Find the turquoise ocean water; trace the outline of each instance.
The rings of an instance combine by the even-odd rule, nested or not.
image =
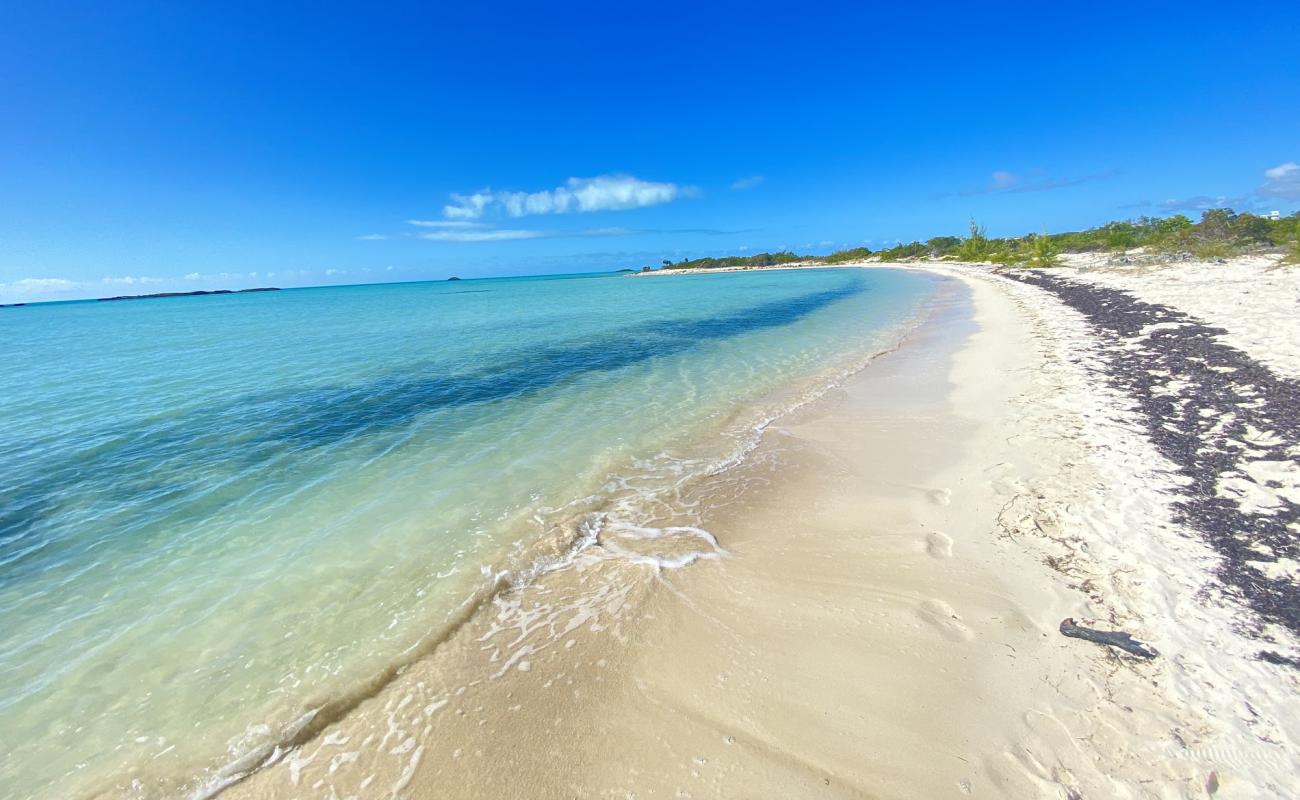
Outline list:
[[[664,277],[570,276],[308,289],[272,293],[0,308],[0,349],[7,376],[0,403],[0,797],[197,797],[289,742],[323,709],[374,684],[422,652],[487,592],[590,543],[581,523],[595,513],[649,530],[637,503],[663,500],[655,488],[736,460],[767,421],[899,340],[937,286],[931,277],[896,271],[843,269]]]

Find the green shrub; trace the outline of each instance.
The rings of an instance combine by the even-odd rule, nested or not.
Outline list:
[[[885,262],[921,258],[953,258],[963,261],[1016,265],[1047,266],[1055,263],[1060,253],[1117,252],[1140,246],[1153,255],[1175,256],[1190,252],[1200,258],[1226,258],[1239,253],[1285,248],[1285,263],[1299,263],[1300,213],[1274,219],[1224,208],[1206,210],[1198,223],[1179,213],[1166,218],[1148,217],[1114,222],[1082,231],[989,239],[985,228],[970,218],[968,237],[936,236],[922,242],[901,243],[875,252],[865,247],[851,248],[820,257],[802,257],[788,251],[718,258],[706,258],[663,264],[667,268],[746,266],[773,266],[800,260],[812,260],[833,264],[877,258]]]
[[[873,252],[868,247],[860,247],[834,252],[819,260],[830,264],[843,263],[866,260],[872,256]]]
[[[1214,239],[1200,239],[1191,244],[1191,253],[1199,259],[1205,260],[1219,258],[1226,258],[1232,255],[1232,247],[1226,242]]]
[[[1287,251],[1280,263],[1289,265],[1300,264],[1300,240],[1292,240],[1289,244]]]
[[[788,251],[781,251],[776,253],[761,253],[750,256],[733,256],[718,258],[708,257],[690,260],[684,259],[675,264],[667,260],[663,262],[664,269],[707,269],[723,267],[750,267],[773,266],[805,260],[805,258]]]
[[[986,236],[986,229],[978,224],[973,217],[969,221],[969,236],[954,251],[958,259],[962,261],[977,262],[987,260],[990,254],[989,241]]]
[[[1056,264],[1059,253],[1051,237],[1045,232],[1040,236],[1031,237],[1027,262],[1029,266],[1038,267],[1049,267]]]
[[[949,256],[961,245],[962,241],[959,237],[953,236],[938,236],[927,240],[925,244],[926,250],[926,255],[932,258],[943,258]]]

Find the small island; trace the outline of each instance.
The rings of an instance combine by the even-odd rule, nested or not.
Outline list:
[[[279,287],[259,287],[239,290],[201,290],[186,292],[168,292],[138,295],[132,295],[97,298],[97,302],[106,302],[127,300],[151,299],[196,296],[217,295],[282,291]]]

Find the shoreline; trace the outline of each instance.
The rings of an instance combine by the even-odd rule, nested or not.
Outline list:
[[[1132,435],[1124,398],[1096,385],[1078,355],[1098,345],[1083,319],[1036,289],[972,267],[882,265],[931,271],[960,282],[969,299],[952,304],[897,350],[881,356],[829,395],[774,423],[744,464],[688,490],[683,499],[705,509],[699,526],[726,555],[674,570],[608,560],[582,562],[499,599],[444,647],[306,744],[220,794],[224,797],[292,797],[304,790],[417,797],[728,796],[824,794],[847,797],[1205,796],[1221,787],[1239,797],[1272,797],[1298,763],[1285,710],[1296,679],[1286,668],[1247,659],[1231,637],[1231,615],[1194,607],[1213,556],[1181,535],[1168,518],[1169,486],[1148,443]],[[1136,662],[1097,645],[1061,637],[1055,627],[1067,615],[1130,631],[1162,650],[1155,662]],[[1131,530],[1152,530],[1151,541],[1133,542]]]
[[[659,275],[685,275],[742,272],[796,270],[821,269],[836,269],[843,268],[877,266],[892,267],[901,265],[863,262],[854,262],[828,264],[817,262],[792,262],[784,264],[765,266],[735,266],[704,268],[662,268],[645,272],[634,272],[628,273],[627,277],[647,277]]]
[[[248,775],[233,775],[225,785],[212,786],[210,797],[291,797],[307,764],[320,765],[325,752],[341,741],[354,741],[359,729],[377,730],[377,721],[397,707],[443,710],[451,698],[481,693],[492,697],[498,712],[504,698],[525,695],[507,687],[542,671],[537,654],[548,649],[558,650],[555,632],[564,616],[563,633],[574,635],[564,642],[563,659],[593,649],[605,652],[602,667],[620,657],[618,641],[627,641],[622,633],[608,634],[636,623],[623,617],[649,605],[663,593],[667,581],[708,566],[729,563],[733,556],[691,517],[693,507],[704,502],[714,510],[736,500],[722,496],[752,482],[766,483],[766,478],[753,475],[753,460],[786,416],[825,401],[824,393],[871,370],[876,362],[910,346],[908,341],[934,312],[927,305],[917,320],[906,324],[901,339],[869,351],[827,371],[803,389],[784,388],[749,411],[753,411],[774,401],[788,409],[760,426],[757,449],[746,448],[738,464],[730,460],[711,474],[725,484],[734,480],[737,486],[713,487],[707,478],[692,489],[693,500],[679,497],[672,504],[686,515],[656,521],[668,535],[657,535],[639,545],[603,523],[592,548],[581,548],[557,570],[545,569],[529,581],[494,595],[478,612],[466,618],[436,650],[403,667],[397,678],[287,754],[278,751]],[[492,643],[485,662],[481,645],[518,626],[518,640]],[[448,741],[473,742],[476,737],[473,728],[437,737]],[[383,761],[382,753],[334,752],[348,763],[358,756]],[[466,780],[467,796],[502,796]],[[429,769],[430,756],[421,745],[409,767],[423,761],[420,774]],[[401,771],[390,765],[377,767],[378,773],[391,779]],[[545,626],[520,622],[519,617],[529,617],[544,614]],[[541,628],[548,628],[541,642],[525,641]],[[498,749],[504,745],[489,738],[481,749]],[[412,730],[425,720],[413,717],[404,728]],[[516,780],[529,781],[531,772],[511,773]],[[575,682],[561,672],[551,680],[564,680],[569,687]],[[715,551],[701,554],[701,540]],[[518,713],[524,704],[516,703],[506,709]],[[538,766],[538,775],[545,773],[550,761]],[[466,745],[451,755],[457,761]],[[465,709],[456,709],[454,716],[463,718]],[[330,776],[339,762],[331,758]],[[458,719],[442,721],[456,727]],[[351,784],[353,790],[365,790],[357,783]]]

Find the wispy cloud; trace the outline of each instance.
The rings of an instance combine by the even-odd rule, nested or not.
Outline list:
[[[45,277],[41,278],[23,278],[7,283],[0,283],[0,297],[12,297],[25,298],[39,295],[44,296],[62,294],[79,290],[83,287],[82,283],[66,279]]]
[[[635,209],[666,203],[697,192],[696,188],[672,183],[647,181],[629,175],[609,174],[590,178],[569,178],[563,186],[534,192],[482,190],[471,194],[451,194],[451,204],[444,206],[442,219],[407,219],[405,224],[426,230],[401,234],[406,237],[445,242],[494,242],[542,238],[619,236],[642,232],[624,228],[596,228],[581,230],[498,228],[495,223],[484,220],[489,216],[515,218],[530,216]],[[361,240],[377,241],[389,239],[388,235],[377,233],[356,237]]]
[[[124,286],[154,284],[163,283],[164,279],[156,277],[146,276],[128,276],[112,276],[102,278],[100,282],[105,285],[126,285]]]
[[[439,228],[464,228],[485,227],[484,223],[475,222],[464,220],[426,220],[413,219],[407,220],[407,224],[420,227]]]
[[[694,235],[721,236],[755,232],[754,229],[729,230],[706,228],[675,228],[669,229],[647,228],[606,227],[608,228],[592,228],[574,232],[557,231],[555,235],[574,235],[586,237],[617,236],[648,235]]]
[[[369,234],[356,237],[359,241],[383,241],[389,238],[387,235],[375,233],[373,234]]]
[[[493,209],[513,218],[536,215],[580,213],[641,208],[670,202],[682,196],[693,193],[693,189],[672,183],[647,181],[628,175],[611,174],[588,178],[569,178],[563,186],[534,192],[481,190],[472,194],[451,194],[452,202],[444,207],[443,214],[449,221],[476,221]]]
[[[441,230],[415,234],[416,238],[435,241],[466,242],[481,242],[544,238],[551,235],[549,231],[518,229],[463,229],[461,230]]]
[[[498,229],[494,228],[442,230],[410,234],[416,238],[433,241],[450,242],[484,242],[535,239],[578,238],[599,238],[644,235],[693,235],[721,236],[753,232],[753,229],[737,230],[725,230],[702,228],[678,229],[658,229],[615,227],[578,229]]]
[[[240,281],[262,277],[260,272],[255,271],[237,273],[233,272],[206,273],[192,272],[184,275],[183,279],[189,281]],[[301,278],[310,276],[312,273],[306,270],[282,270],[278,272],[269,272],[265,273],[265,278],[273,278],[277,276],[289,278],[297,277]]]
[[[1240,211],[1258,210],[1277,200],[1300,200],[1300,165],[1295,162],[1287,162],[1263,171],[1264,182],[1254,192],[1235,196],[1221,195],[1198,195],[1176,198],[1170,198],[1154,204],[1148,201],[1127,204],[1119,207],[1125,209],[1155,206],[1159,210],[1167,212],[1202,212],[1213,209],[1228,208]]]
[[[1006,171],[993,171],[991,179],[986,191],[1003,191],[1008,190],[1020,184],[1021,179],[1014,174]]]
[[[1300,165],[1295,162],[1286,162],[1265,171],[1265,183],[1258,188],[1257,193],[1263,197],[1289,199],[1300,199]]]
[[[991,173],[989,181],[985,185],[956,191],[946,191],[933,194],[931,199],[940,199],[955,196],[965,197],[992,194],[1002,194],[1049,191],[1071,187],[1086,183],[1113,178],[1119,173],[1115,170],[1109,170],[1072,177],[1053,177],[1037,174],[1026,176],[1003,170],[997,170]]]
[[[451,194],[452,204],[444,206],[443,213],[447,218],[455,220],[464,220],[475,219],[482,216],[487,207],[496,200],[489,189],[469,195]]]
[[[1200,195],[1184,198],[1173,198],[1167,199],[1157,204],[1162,211],[1203,211],[1220,208],[1235,208],[1239,209],[1253,206],[1251,199],[1245,196],[1230,197],[1221,195],[1213,197],[1204,195]]]
[[[96,280],[73,280],[64,278],[48,277],[21,278],[8,283],[0,283],[0,303],[8,300],[35,301],[54,299],[66,299],[82,296],[95,296],[104,294],[116,287],[129,286],[143,286],[166,283],[167,279],[159,277],[124,275],[122,276],[106,276]]]
[[[732,183],[730,188],[735,191],[741,191],[751,189],[756,187],[763,183],[765,179],[763,175],[755,175],[736,180]]]
[[[96,280],[74,280],[48,277],[24,278],[7,283],[0,283],[0,296],[27,299],[38,297],[56,299],[72,294],[91,295],[105,291],[105,287],[142,286],[165,283],[167,279],[150,276],[122,275],[124,276],[106,276]]]

